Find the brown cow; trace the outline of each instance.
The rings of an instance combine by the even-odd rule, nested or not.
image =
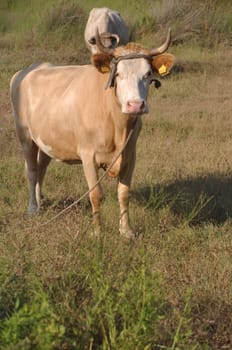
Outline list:
[[[118,198],[120,209],[120,223],[119,230],[122,235],[129,238],[134,236],[129,224],[128,207],[128,194],[135,162],[136,152],[136,143],[141,127],[141,115],[148,112],[147,98],[149,86],[152,80],[152,72],[166,74],[173,64],[173,56],[169,54],[161,54],[167,50],[170,43],[170,30],[166,40],[159,48],[148,50],[137,44],[130,43],[115,49],[106,49],[101,42],[100,35],[96,34],[98,48],[102,52],[92,57],[93,65],[73,66],[54,66],[48,63],[32,65],[27,69],[17,72],[11,80],[11,99],[17,134],[22,147],[26,163],[27,172],[30,188],[29,213],[33,214],[39,210],[41,188],[46,169],[52,158],[68,163],[82,162],[86,179],[90,190],[98,180],[98,173],[99,167],[105,169],[118,154],[123,147],[128,134],[133,129],[132,135],[123,153],[109,172],[110,176],[119,178],[118,187]],[[95,234],[99,233],[100,227],[100,201],[102,197],[102,190],[99,183],[90,193]]]

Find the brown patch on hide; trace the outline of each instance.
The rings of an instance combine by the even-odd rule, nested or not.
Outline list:
[[[149,54],[149,50],[145,48],[141,45],[136,43],[131,42],[126,45],[117,47],[114,52],[114,57],[118,57],[123,56],[130,54],[138,54],[147,55]]]

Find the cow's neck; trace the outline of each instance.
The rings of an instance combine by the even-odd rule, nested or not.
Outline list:
[[[111,106],[111,111],[110,113],[113,120],[115,131],[115,142],[118,147],[121,147],[125,142],[127,137],[130,132],[135,126],[138,116],[135,115],[133,116],[127,114],[123,114],[121,111],[121,107],[116,96],[115,97],[115,92],[113,88],[111,91],[112,95]]]
[[[138,125],[141,121],[141,117],[130,117],[126,115],[119,115],[120,120],[115,120],[114,126],[114,150],[110,155],[109,160],[106,162],[108,166],[113,160],[117,158],[117,160],[112,167],[108,170],[108,174],[110,177],[114,177],[118,176],[122,167],[124,157],[123,154],[126,155],[130,146],[128,145],[136,143],[138,132]],[[136,122],[139,121],[139,123]]]

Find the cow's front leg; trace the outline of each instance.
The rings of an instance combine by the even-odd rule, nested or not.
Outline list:
[[[89,189],[91,190],[89,195],[92,209],[93,221],[94,233],[97,237],[100,233],[100,225],[101,227],[100,218],[100,203],[103,196],[102,190],[100,184],[97,184],[98,180],[98,170],[93,160],[84,160],[83,162],[83,166],[85,175],[88,185]]]
[[[129,239],[134,238],[134,233],[130,226],[129,219],[129,187],[130,186],[122,184],[119,180],[118,187],[118,197],[120,212],[120,217],[119,230],[121,235]]]
[[[118,197],[120,212],[120,219],[119,228],[120,234],[126,238],[131,239],[135,237],[135,232],[130,228],[129,211],[129,191],[133,173],[135,165],[136,155],[136,151],[135,147],[136,143],[136,139],[132,138],[131,142],[124,155],[124,159],[127,161],[123,164],[119,174],[118,193]],[[140,129],[140,124],[137,124],[139,127]]]
[[[100,215],[100,202],[102,198],[102,193],[101,188],[98,184],[90,193],[90,200],[92,208],[93,224],[94,231],[94,235],[98,236],[100,233],[101,226]],[[89,187],[91,187],[90,185]]]

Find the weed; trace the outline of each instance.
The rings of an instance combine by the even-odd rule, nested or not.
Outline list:
[[[64,326],[60,324],[59,319],[53,311],[51,306],[48,301],[47,297],[44,293],[35,294],[34,298],[28,303],[21,305],[19,298],[17,298],[13,313],[8,317],[0,322],[0,342],[4,349],[11,349],[15,348],[25,350],[30,349],[47,350],[54,349],[59,343],[65,332]]]
[[[159,322],[164,317],[164,300],[159,276],[148,271],[145,260],[144,254],[142,254],[141,260],[136,268],[132,268],[128,273],[121,281],[113,282],[107,277],[104,265],[97,265],[89,276],[89,285],[92,295],[92,306],[88,315],[88,329],[95,329],[93,338],[94,344],[97,340],[96,335],[101,336],[101,349],[128,349],[132,347],[137,349],[146,348],[151,348],[151,344],[158,334]]]

